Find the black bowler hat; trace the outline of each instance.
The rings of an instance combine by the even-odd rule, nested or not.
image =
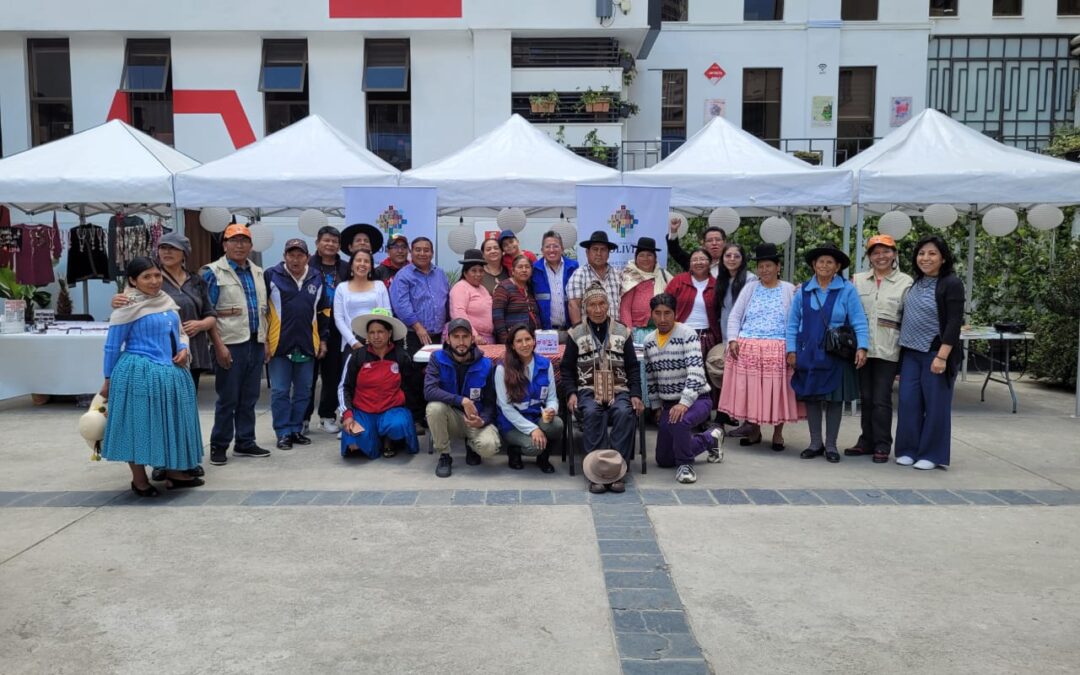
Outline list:
[[[756,246],[754,252],[755,254],[753,258],[754,262],[768,261],[772,261],[778,264],[782,261],[775,244],[769,243],[765,243]]]
[[[644,251],[650,251],[655,253],[661,250],[657,247],[654,239],[650,237],[640,237],[636,245],[632,245],[636,253]]]
[[[598,230],[593,232],[587,240],[580,242],[580,246],[587,249],[594,244],[605,244],[610,250],[614,250],[618,248],[617,244],[610,242],[607,232],[602,230]]]
[[[809,251],[805,255],[805,260],[812,268],[816,259],[824,255],[832,257],[838,263],[840,271],[846,268],[850,265],[850,257],[833,244],[825,244],[827,245],[817,247]]]
[[[367,235],[370,243],[372,252],[379,252],[382,248],[384,237],[379,229],[369,224],[363,223],[358,223],[347,226],[342,232],[340,239],[340,249],[348,254],[353,240],[357,234],[362,233]]]

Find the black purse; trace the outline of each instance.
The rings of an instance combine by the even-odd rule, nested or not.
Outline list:
[[[844,325],[834,328],[829,327],[829,319],[823,313],[822,317],[825,325],[824,344],[824,349],[827,354],[846,362],[854,362],[857,349],[857,341],[854,329],[846,318]]]

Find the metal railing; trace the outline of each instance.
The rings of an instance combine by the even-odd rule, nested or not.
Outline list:
[[[531,94],[542,95],[548,92],[518,92],[511,95],[512,113],[518,113],[528,121],[538,124],[559,124],[578,123],[607,124],[620,122],[620,101],[616,96],[612,95],[609,111],[604,113],[596,113],[586,112],[580,104],[582,92],[559,92],[559,101],[556,112],[551,114],[533,113],[531,109],[530,98]]]
[[[619,42],[613,38],[513,38],[512,43],[512,68],[567,68],[620,67]]]

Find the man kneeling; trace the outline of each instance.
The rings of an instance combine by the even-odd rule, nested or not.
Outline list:
[[[451,321],[448,327],[448,341],[441,350],[433,353],[425,375],[424,394],[427,401],[426,416],[434,447],[440,454],[436,470],[437,477],[449,477],[451,473],[450,441],[452,437],[466,439],[466,464],[479,465],[482,457],[492,457],[498,452],[500,441],[498,430],[493,424],[496,412],[496,397],[493,382],[493,364],[474,343],[472,327],[468,320],[459,318]]]

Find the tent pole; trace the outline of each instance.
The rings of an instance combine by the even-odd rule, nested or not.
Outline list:
[[[843,209],[843,240],[842,238],[844,252],[850,255],[851,251],[851,243],[850,239],[851,231],[850,206],[844,206]]]
[[[785,280],[792,282],[793,268],[795,264],[795,250],[797,237],[796,228],[797,221],[792,213],[783,213],[782,211],[781,215],[787,215],[791,220],[791,234],[787,243],[785,254],[787,261],[785,276]]]
[[[864,245],[864,224],[865,212],[861,203],[857,207],[855,222],[856,232],[856,252],[861,251]],[[856,271],[862,271],[862,256],[856,256],[855,263],[855,267]]]
[[[965,320],[970,322],[972,307],[973,285],[976,242],[976,226],[977,206],[972,203],[969,215],[969,231],[966,278],[965,309]]]

